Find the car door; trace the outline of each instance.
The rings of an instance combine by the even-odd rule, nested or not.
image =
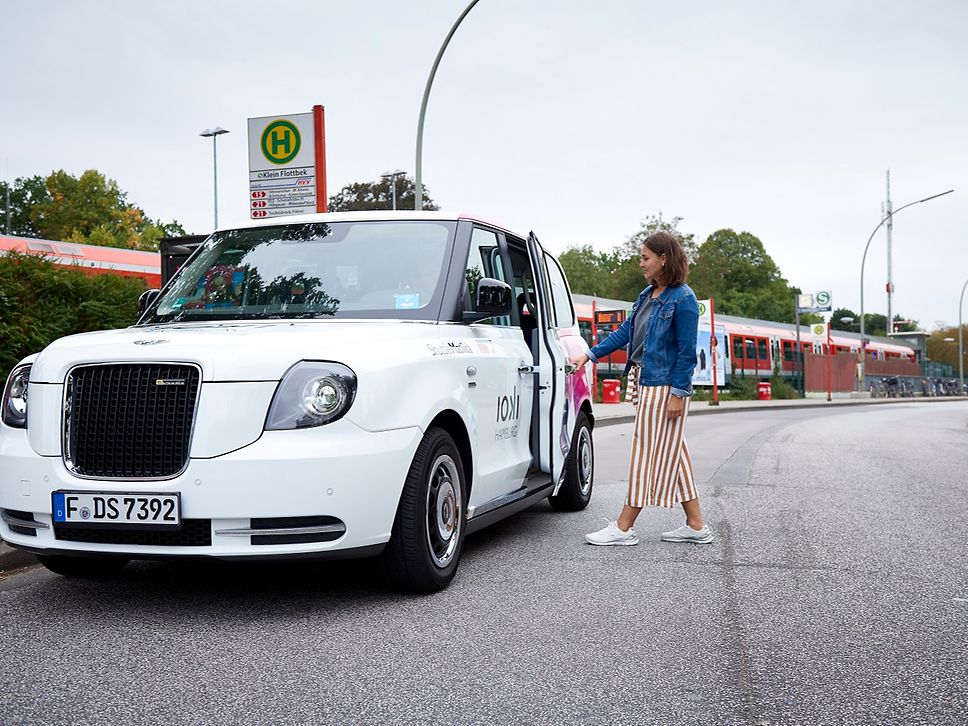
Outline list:
[[[532,231],[527,240],[528,254],[540,303],[538,307],[539,318],[537,332],[537,368],[538,402],[536,439],[540,469],[550,474],[556,487],[560,485],[564,472],[564,465],[571,439],[571,430],[574,425],[574,412],[569,410],[570,406],[566,395],[566,369],[568,361],[555,331],[555,321],[549,283],[542,250],[536,237]]]
[[[531,365],[531,354],[515,315],[487,319],[468,326],[472,345],[475,349],[474,372],[468,372],[468,398],[471,404],[473,420],[471,424],[476,441],[475,467],[477,476],[468,504],[477,508],[521,488],[532,460],[529,441],[534,393],[534,377],[521,370]],[[513,286],[509,266],[501,248],[502,238],[492,230],[476,226],[472,231],[465,276],[469,302],[474,300],[477,280],[483,277],[498,279]]]

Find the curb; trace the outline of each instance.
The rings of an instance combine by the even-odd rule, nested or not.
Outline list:
[[[893,405],[907,403],[937,403],[956,402],[968,400],[965,396],[955,396],[953,397],[925,397],[902,399],[871,399],[841,400],[837,402],[803,403],[780,405],[761,405],[733,406],[724,408],[708,406],[696,409],[690,408],[689,417],[702,415],[760,411],[808,409],[823,409],[827,403],[830,408],[837,408],[870,405]],[[595,418],[595,428],[633,422],[635,418],[634,414],[618,414],[610,417]]]
[[[0,539],[0,572],[10,570],[26,567],[38,564],[38,561],[35,555],[12,547]]]

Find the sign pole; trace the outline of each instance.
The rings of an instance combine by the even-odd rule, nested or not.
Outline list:
[[[795,361],[798,385],[797,386],[802,397],[804,392],[802,379],[803,371],[803,362],[801,345],[800,326],[800,309],[798,296],[794,294],[796,325],[796,342]]]
[[[709,404],[710,406],[719,406],[718,387],[717,354],[718,343],[715,325],[714,298],[710,297],[710,316],[711,338],[711,357],[712,369],[713,397]]]
[[[828,320],[827,327],[827,389],[827,400],[829,403],[832,399],[832,354],[833,352],[831,338],[831,324]]]
[[[312,110],[314,122],[315,146],[316,188],[316,212],[323,213],[328,211],[326,176],[325,127],[325,114],[323,105],[314,105]]]

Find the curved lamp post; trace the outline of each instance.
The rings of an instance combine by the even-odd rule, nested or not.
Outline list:
[[[472,0],[458,18],[450,30],[438,52],[434,62],[425,87],[419,115],[416,145],[415,186],[415,211],[422,210],[423,193],[422,184],[422,150],[423,132],[426,109],[432,84],[438,67],[444,53],[451,39],[462,21],[479,0]]]
[[[903,209],[952,193],[953,189],[906,204],[887,213],[872,232],[865,246],[862,261],[860,277],[860,324],[861,346],[860,382],[862,388],[863,386],[866,358],[865,322],[864,305],[864,270],[869,247],[877,231],[890,219]],[[889,334],[892,321],[888,320],[887,325]]]
[[[963,303],[965,292],[968,287],[968,279],[963,286],[959,300],[959,309],[958,328],[959,332],[958,339],[959,343],[958,347],[959,365],[959,393],[965,394],[964,372],[964,368],[963,364],[964,358],[963,325],[962,316]]]

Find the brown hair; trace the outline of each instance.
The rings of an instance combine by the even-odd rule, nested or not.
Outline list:
[[[675,236],[667,232],[659,231],[648,236],[644,241],[644,245],[655,254],[661,256],[666,255],[666,263],[663,268],[662,279],[654,281],[672,287],[685,283],[688,276],[688,261],[679,241]]]

